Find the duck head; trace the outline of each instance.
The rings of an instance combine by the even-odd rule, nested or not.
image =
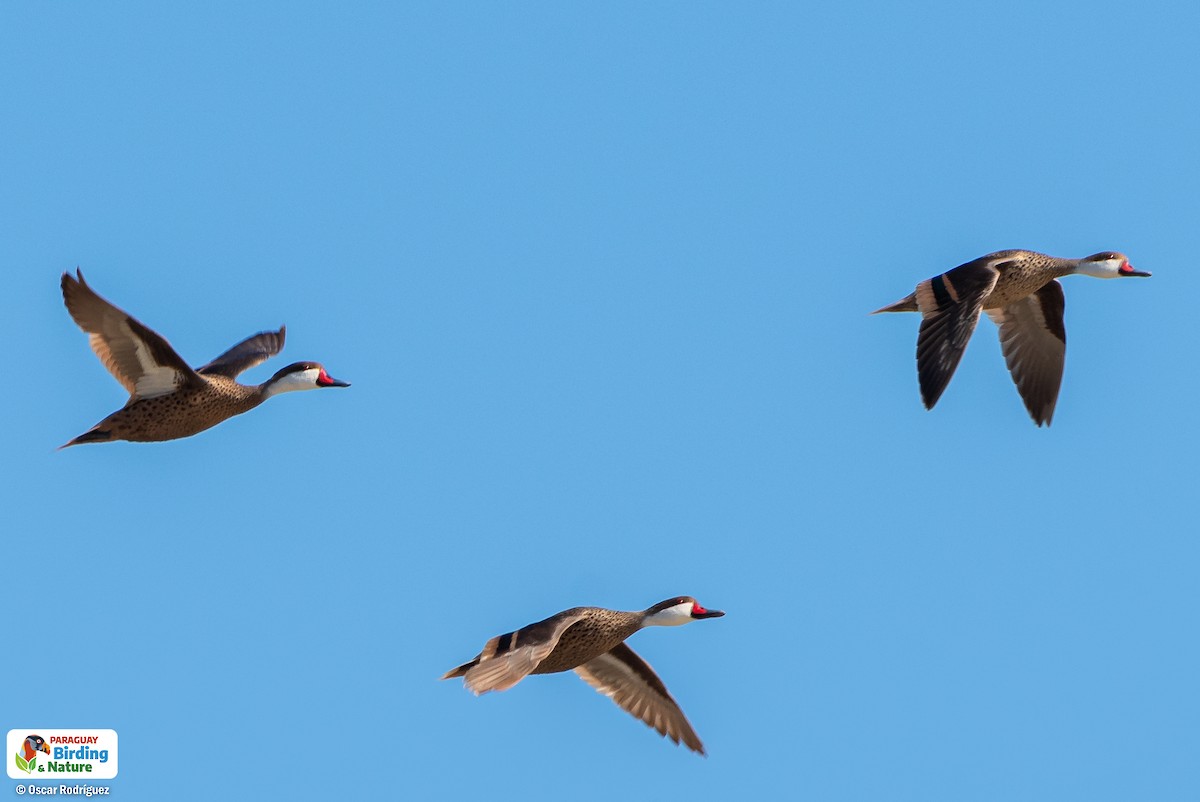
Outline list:
[[[1125,255],[1115,252],[1101,252],[1086,257],[1080,260],[1076,272],[1100,278],[1135,277],[1149,277],[1151,273],[1135,270]]]
[[[662,601],[645,611],[644,626],[678,626],[699,619],[720,617],[724,615],[724,611],[704,609],[692,596],[682,596]]]
[[[297,362],[281,369],[263,385],[264,391],[267,396],[286,392],[334,387],[349,387],[349,383],[334,379],[329,375],[321,364],[313,362]]]

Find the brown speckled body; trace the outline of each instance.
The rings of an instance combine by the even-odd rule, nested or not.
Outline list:
[[[260,386],[246,386],[224,376],[210,375],[204,377],[205,385],[198,389],[182,389],[166,395],[132,401],[94,426],[90,431],[110,433],[108,439],[141,442],[157,442],[187,437],[205,430],[261,404],[266,397]]]
[[[538,674],[556,673],[574,669],[595,658],[610,651],[640,629],[644,615],[640,612],[625,612],[593,607],[568,609],[546,621],[555,621],[563,617],[576,615],[583,613],[585,617],[564,631],[554,649],[531,673]],[[535,624],[523,629],[539,626]]]
[[[1007,250],[988,255],[987,259],[1013,259],[998,266],[999,276],[995,286],[983,303],[983,309],[998,309],[1023,299],[1034,293],[1050,281],[1071,274],[1078,264],[1078,260],[1064,259],[1026,250]]]
[[[998,251],[959,266],[953,272],[978,264],[996,264],[998,277],[995,285],[983,301],[982,309],[989,310],[999,309],[1028,297],[1053,280],[1071,274],[1079,264],[1079,260],[1059,258],[1032,251],[1015,249]],[[883,312],[913,312],[922,311],[918,300],[923,291],[927,292],[931,279],[920,283],[917,291],[895,303],[876,311]],[[930,303],[927,297],[922,303]]]

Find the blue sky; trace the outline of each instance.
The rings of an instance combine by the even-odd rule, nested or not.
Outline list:
[[[1197,12],[1174,4],[988,4],[314,4],[7,3],[0,11],[3,323],[7,352],[5,514],[9,660],[0,705],[9,726],[115,728],[121,737],[120,799],[544,797],[568,788],[578,799],[775,797],[830,800],[1195,799],[1200,792],[1195,499],[1195,269],[1200,112],[1195,101]],[[991,250],[1016,246],[1069,256],[1119,249],[1154,278],[1135,282],[1066,278],[1067,375],[1051,429],[1029,422],[985,320],[936,411],[921,409],[913,360],[917,317],[866,315],[931,276]],[[244,377],[259,382],[290,361],[320,360],[352,389],[281,397],[188,441],[54,449],[125,402],[60,303],[58,274],[79,266],[97,290],[158,331],[197,366],[248,334],[287,323],[285,353]],[[497,635],[577,604],[639,609],[679,593],[728,612],[724,619],[637,634],[630,644],[657,669],[709,748],[707,760],[665,742],[570,674],[536,678],[482,699],[439,677]]]

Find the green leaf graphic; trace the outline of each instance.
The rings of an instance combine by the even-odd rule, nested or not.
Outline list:
[[[34,770],[36,763],[36,755],[28,761],[28,771],[31,772]]]
[[[29,766],[27,762],[22,756],[19,752],[15,754],[15,758],[16,764],[19,769],[24,770],[28,772],[30,771]]]

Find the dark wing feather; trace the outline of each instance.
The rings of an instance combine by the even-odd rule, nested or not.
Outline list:
[[[1065,359],[1066,334],[1063,321],[1065,298],[1060,282],[1052,280],[1030,296],[1000,309],[988,311],[988,315],[999,327],[999,335],[1007,366],[1030,415],[1039,426],[1050,425],[1061,385]]]
[[[281,351],[284,345],[286,329],[284,325],[276,332],[262,332],[245,339],[205,365],[197,369],[198,373],[208,375],[219,375],[234,379],[243,372],[260,364]]]
[[[944,274],[919,283],[915,293],[918,307],[923,317],[918,336],[917,355],[919,382],[924,404],[929,410],[936,404],[952,377],[978,321],[983,302],[995,286],[999,274],[998,265],[986,257],[957,267]]]
[[[89,334],[89,344],[109,372],[124,386],[133,398],[150,398],[171,393],[180,388],[202,386],[204,382],[174,350],[163,337],[95,293],[85,281],[81,272],[77,270],[77,278],[64,272],[61,283],[65,305],[78,326]]]
[[[700,754],[706,754],[703,745],[681,710],[653,669],[628,646],[623,644],[575,669],[576,673],[598,691],[608,696],[622,708],[677,744],[682,740],[688,748]]]
[[[582,608],[574,608],[510,633],[490,639],[475,659],[448,672],[442,679],[463,676],[466,687],[477,695],[494,690],[505,690],[516,684],[535,669],[555,648],[565,630],[583,618],[585,613]]]

